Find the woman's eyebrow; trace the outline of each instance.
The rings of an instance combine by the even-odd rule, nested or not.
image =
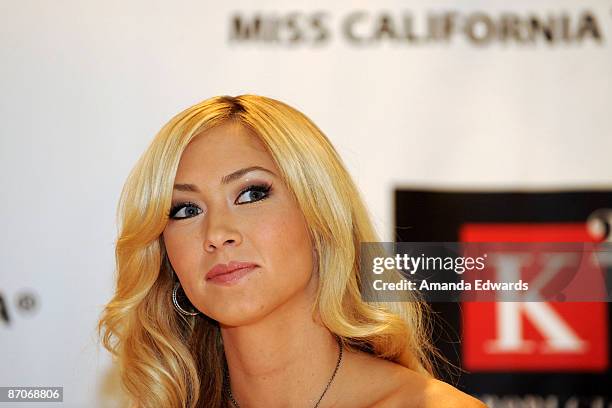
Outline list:
[[[259,170],[264,171],[274,176],[275,174],[271,171],[263,167],[255,165],[257,166],[252,166],[240,169],[229,174],[221,178],[221,184],[227,184],[243,176],[243,175],[252,171]]]
[[[235,180],[240,178],[245,174],[253,171],[258,170],[264,171],[274,176],[276,175],[271,171],[261,166],[251,166],[237,170],[227,175],[222,177],[221,184],[228,184]],[[174,190],[186,192],[191,192],[200,193],[199,189],[196,185],[187,183],[178,183],[174,185]]]

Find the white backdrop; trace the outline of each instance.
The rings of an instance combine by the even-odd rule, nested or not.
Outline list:
[[[438,1],[301,1],[268,1],[255,8],[249,0],[224,3],[201,0],[61,1],[1,0],[0,7],[0,167],[3,224],[0,287],[0,386],[64,386],[64,407],[121,407],[121,397],[108,355],[98,345],[94,327],[102,307],[112,294],[116,204],[126,175],[160,127],[175,113],[212,95],[256,93],[280,99],[303,111],[326,133],[338,149],[362,191],[384,240],[392,240],[392,189],[396,186],[474,189],[549,189],[612,188],[612,113],[612,2],[608,1]],[[249,38],[233,39],[235,15],[242,34],[252,32]],[[551,28],[551,41],[530,23]],[[261,32],[252,31],[257,16],[261,16]]]

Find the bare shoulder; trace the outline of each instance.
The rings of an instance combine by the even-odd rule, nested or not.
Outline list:
[[[461,391],[447,383],[436,379],[430,378],[402,366],[404,382],[376,406],[376,408],[398,408],[402,407],[435,408],[457,407],[474,408],[486,408],[486,405],[477,399]]]
[[[331,405],[340,408],[346,407],[375,408],[444,408],[451,407],[486,408],[485,404],[444,382],[425,376],[396,363],[373,356],[367,353],[359,352],[347,354],[344,376],[345,380],[338,383],[336,404]]]
[[[436,379],[427,379],[427,385],[423,391],[422,400],[422,406],[428,408],[456,407],[475,408],[486,408],[485,404],[479,400],[461,391],[447,383]],[[406,388],[399,394],[408,392]]]

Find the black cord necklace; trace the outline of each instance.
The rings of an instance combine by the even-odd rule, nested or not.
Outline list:
[[[339,353],[338,360],[332,375],[325,388],[314,407],[317,408],[330,386],[333,381],[340,366],[342,360],[343,354],[343,345],[339,337],[335,336],[339,346]],[[229,371],[226,366],[225,375],[226,391],[228,396],[235,408],[240,408],[240,406],[233,396],[231,390],[230,384]]]

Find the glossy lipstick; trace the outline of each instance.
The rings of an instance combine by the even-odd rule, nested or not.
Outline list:
[[[207,282],[222,284],[230,284],[237,281],[254,269],[258,265],[251,262],[231,261],[227,264],[217,264],[207,273],[206,278]]]

